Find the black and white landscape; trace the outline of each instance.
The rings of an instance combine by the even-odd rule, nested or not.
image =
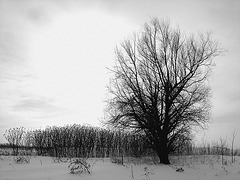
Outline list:
[[[202,1],[198,0],[168,1],[137,1],[95,0],[97,1],[53,0],[36,1],[26,0],[13,1],[1,0],[0,5],[0,179],[162,179],[240,179],[240,173],[240,114],[239,53],[240,3],[236,0]]]

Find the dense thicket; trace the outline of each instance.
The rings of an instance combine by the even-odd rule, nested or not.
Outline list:
[[[83,126],[74,124],[76,125],[69,125],[61,127],[54,126],[43,129],[39,129],[30,131],[25,131],[24,135],[21,140],[21,144],[13,145],[16,146],[26,147],[30,149],[35,149],[38,155],[47,155],[59,157],[101,157],[124,156],[140,156],[154,154],[147,146],[146,140],[144,136],[137,134],[132,134],[129,132],[124,132],[117,130],[116,131],[99,128],[88,126]]]
[[[28,130],[22,127],[11,128],[6,131],[5,136],[8,141],[6,144],[0,144],[0,148],[4,149],[13,148],[12,154],[17,155],[28,152],[30,154],[34,153],[31,151],[36,151],[37,155],[43,155],[57,157],[112,157],[129,156],[127,157],[157,156],[154,151],[150,149],[146,137],[143,135],[115,130],[110,130],[89,126],[83,126],[74,124],[76,125],[69,125],[61,127],[58,126],[48,127],[44,129]],[[180,142],[178,148],[171,154],[176,155],[228,155],[234,157],[239,154],[240,150],[228,148],[226,141],[221,140],[220,142],[209,143],[205,143],[199,147],[194,145],[193,143],[189,141],[184,143]],[[0,152],[6,155],[9,155],[9,153]]]

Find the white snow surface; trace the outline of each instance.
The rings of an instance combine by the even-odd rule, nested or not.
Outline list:
[[[91,164],[91,174],[84,173],[80,174],[71,174],[68,167],[69,162],[54,162],[53,158],[40,156],[30,156],[30,163],[21,163],[19,164],[15,163],[13,156],[0,156],[0,180],[80,180],[127,180],[131,179],[140,180],[209,180],[240,180],[240,157],[236,157],[236,160],[233,164],[230,157],[224,157],[224,164],[223,166],[221,156],[201,156],[180,156],[171,157],[171,165],[154,164],[142,159],[125,158],[124,165],[112,163],[110,158],[98,159],[95,158],[86,160]],[[176,172],[178,168],[183,168],[184,172]]]

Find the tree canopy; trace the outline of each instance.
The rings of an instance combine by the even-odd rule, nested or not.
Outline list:
[[[206,80],[213,65],[212,59],[219,54],[219,47],[217,42],[212,40],[210,33],[187,36],[181,32],[178,28],[172,28],[169,22],[154,18],[145,24],[141,32],[134,34],[131,38],[124,41],[115,49],[116,59],[116,65],[111,69],[114,75],[111,79],[109,90],[111,97],[108,102],[108,110],[109,118],[106,122],[116,127],[134,130],[136,132],[145,134],[149,142],[149,146],[155,150],[159,157],[160,163],[169,164],[168,154],[186,141],[190,139],[191,129],[196,126],[201,126],[208,122],[210,110],[209,98],[210,92],[210,88]]]

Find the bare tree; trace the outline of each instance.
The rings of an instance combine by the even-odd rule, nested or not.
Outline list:
[[[237,134],[237,130],[235,128],[232,134],[231,148],[231,152],[232,162],[233,163],[235,158],[236,152],[234,154],[234,142]]]
[[[223,166],[226,162],[227,164],[227,161],[224,162],[224,156],[226,153],[228,149],[227,147],[227,143],[226,138],[224,141],[221,137],[220,140],[220,148],[222,160],[222,164]]]
[[[25,134],[25,128],[23,127],[17,127],[15,128],[11,128],[7,130],[6,131],[4,135],[4,136],[9,143],[10,145],[13,149],[13,155],[18,155],[19,147],[24,144],[23,143],[24,137],[23,137]]]
[[[116,48],[116,65],[111,69],[115,76],[111,80],[109,90],[111,97],[108,104],[108,118],[107,123],[116,127],[134,130],[140,133],[144,133],[147,137],[150,147],[154,149],[158,155],[161,163],[165,164],[169,164],[168,153],[179,147],[179,143],[184,143],[184,141],[189,141],[192,127],[204,125],[208,121],[210,108],[208,98],[210,89],[207,85],[206,80],[213,64],[211,59],[219,54],[218,44],[211,40],[210,33],[187,37],[178,30],[171,28],[169,23],[165,21],[159,21],[156,17],[148,23],[146,23],[141,33],[134,35],[132,39],[126,40],[120,46]]]

